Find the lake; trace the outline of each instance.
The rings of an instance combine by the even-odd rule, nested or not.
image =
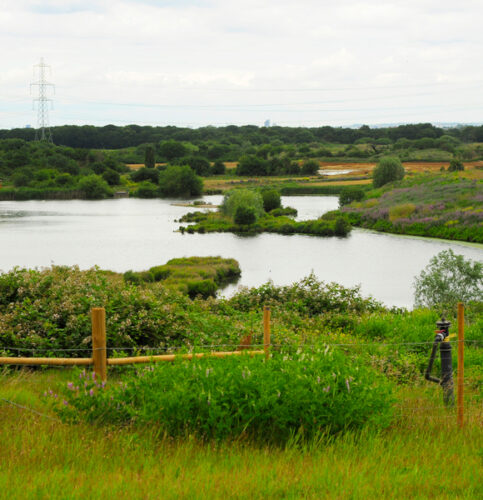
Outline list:
[[[483,246],[429,239],[392,235],[355,229],[348,238],[326,238],[302,235],[263,234],[252,236],[239,236],[227,233],[197,234],[182,234],[176,231],[179,225],[174,221],[193,208],[172,205],[181,200],[164,200],[120,199],[96,201],[50,201],[0,202],[0,271],[7,271],[16,266],[29,268],[56,265],[77,265],[83,269],[97,265],[101,268],[121,272],[128,270],[141,270],[164,263],[173,257],[218,255],[238,259],[243,274],[237,285],[227,287],[222,294],[231,295],[238,285],[258,286],[271,279],[275,284],[284,285],[299,280],[312,272],[321,280],[334,281],[346,286],[360,285],[363,293],[374,297],[388,305],[411,307],[413,302],[412,281],[440,250],[450,249],[474,260],[483,260]],[[301,197],[283,197],[283,204],[297,208],[299,220],[317,218],[325,212],[338,207],[338,197],[305,196]],[[221,202],[222,196],[204,196],[204,202],[217,204]]]

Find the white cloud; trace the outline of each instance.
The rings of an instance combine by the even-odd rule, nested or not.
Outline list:
[[[337,2],[304,0],[296,3],[288,0],[167,1],[11,1],[0,2],[0,39],[3,69],[0,79],[1,92],[7,102],[16,103],[19,115],[0,116],[0,127],[24,125],[26,109],[30,109],[28,85],[32,78],[32,67],[42,55],[52,67],[52,79],[58,86],[56,110],[51,117],[52,123],[78,122],[80,116],[87,122],[159,122],[165,120],[205,123],[245,122],[260,123],[265,117],[281,123],[321,123],[344,124],[358,122],[405,121],[410,117],[426,121],[439,120],[443,114],[453,121],[481,121],[483,69],[479,62],[483,57],[483,34],[480,27],[483,5],[478,1],[451,2],[444,0],[371,1],[345,0]],[[307,105],[297,109],[297,102],[337,102],[337,110],[317,114],[317,108]],[[185,105],[161,116],[158,107],[149,112],[149,104]],[[414,95],[428,90],[435,83],[434,92],[422,99]],[[144,105],[118,107],[106,104],[113,102]],[[395,88],[401,89],[399,98],[390,105]],[[203,106],[212,106],[209,114],[200,112]],[[237,113],[226,105],[237,105]]]

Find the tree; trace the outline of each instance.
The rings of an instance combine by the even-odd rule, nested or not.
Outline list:
[[[131,179],[136,182],[149,181],[155,184],[157,184],[159,180],[159,172],[158,170],[142,167],[142,168],[132,171],[130,175]]]
[[[144,163],[146,168],[154,168],[155,166],[155,155],[154,148],[151,146],[147,146],[145,152],[145,158]]]
[[[403,179],[405,172],[400,160],[396,157],[389,157],[389,156],[381,159],[376,166],[373,171],[373,184],[375,188],[380,187],[390,182],[398,181]]]
[[[170,161],[176,158],[180,158],[186,155],[188,151],[186,147],[180,142],[173,140],[167,140],[169,141],[164,141],[160,144],[159,151],[161,156]]]
[[[459,171],[463,171],[464,169],[464,164],[457,158],[453,158],[450,162],[448,169],[449,172]]]
[[[267,161],[263,159],[253,155],[245,155],[240,158],[239,163],[236,169],[236,174],[240,176],[263,176],[267,175]]]
[[[80,178],[78,185],[79,190],[83,191],[86,198],[89,199],[101,199],[111,195],[111,191],[106,181],[101,177],[97,175],[93,174]]]
[[[203,182],[201,177],[197,176],[193,170],[188,166],[168,166],[165,170],[161,171],[159,177],[160,191],[163,196],[168,197],[191,197],[201,195],[203,187]]]
[[[222,161],[218,160],[216,160],[212,168],[212,174],[215,175],[224,175],[226,172],[226,167],[224,163]]]
[[[277,190],[273,189],[268,189],[263,191],[262,190],[263,206],[265,211],[268,212],[277,208],[281,208],[281,198],[280,194]]]
[[[305,162],[304,162],[302,166],[301,173],[305,175],[316,175],[320,167],[318,162],[315,160],[309,160]]]
[[[465,259],[462,255],[457,255],[450,249],[441,252],[431,259],[429,265],[416,277],[413,285],[415,290],[415,306],[420,307],[436,308],[446,313],[454,311],[457,302],[483,302],[483,263]]]
[[[119,185],[121,182],[120,176],[119,172],[116,171],[110,168],[108,169],[102,173],[102,178],[111,186]]]

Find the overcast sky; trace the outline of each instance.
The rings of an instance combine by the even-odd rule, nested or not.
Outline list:
[[[37,124],[37,113],[33,110],[29,84],[37,79],[32,68],[43,57],[52,70],[47,79],[55,84],[54,108],[49,114],[51,125],[72,124],[138,124],[191,126],[237,124],[263,124],[266,119],[279,125],[302,126],[431,122],[483,122],[483,0],[337,0],[242,0],[165,0],[48,0],[42,1],[0,0],[0,45],[1,49],[0,96],[0,129]]]

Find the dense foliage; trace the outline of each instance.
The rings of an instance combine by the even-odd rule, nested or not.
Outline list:
[[[133,125],[121,126],[108,125],[103,127],[66,125],[51,128],[55,143],[75,148],[115,149],[130,146],[137,146],[148,143],[161,143],[162,153],[167,159],[184,156],[187,152],[179,147],[181,140],[195,143],[206,142],[208,153],[216,147],[223,152],[223,144],[227,145],[248,143],[254,145],[273,143],[290,144],[302,144],[314,142],[336,142],[344,144],[370,144],[376,146],[383,146],[385,142],[409,141],[414,147],[433,146],[455,147],[461,142],[483,142],[483,126],[473,126],[459,127],[447,130],[434,126],[429,123],[422,123],[387,127],[371,128],[365,125],[358,128],[348,128],[324,126],[311,128],[274,126],[268,127],[258,127],[253,125],[216,127],[208,126],[195,129],[170,126],[158,127]],[[0,139],[16,138],[31,141],[35,138],[35,129],[0,130]]]
[[[181,291],[193,298],[199,295],[204,298],[215,295],[216,291],[227,284],[236,280],[240,277],[241,271],[238,262],[234,259],[226,259],[219,257],[192,257],[188,258],[177,258],[169,260],[166,264],[153,267],[146,271],[138,272],[128,271],[123,275],[126,282],[138,284],[145,282],[162,282],[164,286]]]
[[[457,255],[450,249],[441,252],[432,258],[428,266],[416,278],[414,283],[415,293],[415,302],[417,306],[438,309],[447,314],[455,311],[458,302],[468,303],[473,302],[483,302],[483,262],[475,262],[466,259],[461,255]]]
[[[366,193],[365,200],[343,207],[342,212],[349,215],[350,222],[354,225],[387,232],[424,236],[483,243],[483,213],[481,209],[483,198],[483,182],[459,177],[455,174],[442,174],[437,176],[433,175],[421,175],[405,179],[396,186],[390,185]]]
[[[218,439],[247,437],[261,442],[284,443],[296,436],[304,440],[311,440],[319,435],[360,428],[366,425],[380,428],[389,425],[391,416],[391,385],[385,378],[359,361],[350,360],[339,351],[323,346],[302,352],[275,355],[267,361],[247,355],[222,359],[205,358],[188,362],[163,363],[139,370],[134,375],[124,377],[120,385],[105,386],[88,379],[86,375],[73,382],[63,391],[64,403],[58,406],[59,415],[66,419],[117,423],[156,424],[168,436],[174,437],[192,435],[202,439]]]
[[[264,201],[261,193],[255,190],[247,189],[234,189],[225,193],[221,207],[221,211],[228,216],[234,217],[239,207],[252,209],[256,219],[253,222],[264,214]]]
[[[270,305],[272,310],[272,343],[286,348],[321,342],[347,345],[346,355],[363,359],[400,383],[420,379],[427,362],[428,344],[432,339],[438,312],[430,310],[400,311],[387,309],[373,299],[362,297],[358,288],[346,288],[334,283],[324,283],[311,276],[289,286],[279,287],[269,283],[257,288],[243,289],[229,299],[192,300],[187,296],[159,281],[140,281],[136,284],[124,280],[122,275],[97,269],[81,271],[77,268],[55,267],[39,271],[17,269],[0,275],[0,350],[3,355],[50,356],[91,356],[90,308],[102,306],[106,308],[107,342],[112,356],[132,353],[132,349],[152,348],[158,352],[223,345],[229,350],[238,346],[241,338],[251,335],[254,345],[262,342],[262,310],[264,305]],[[469,383],[481,383],[483,360],[481,345],[483,338],[482,302],[469,305],[466,310],[466,338],[470,343],[467,350],[465,374]]]
[[[372,174],[373,178],[373,186],[376,188],[380,187],[391,182],[402,180],[405,174],[405,170],[400,161],[399,158],[393,157],[383,157],[378,163],[374,169]]]

